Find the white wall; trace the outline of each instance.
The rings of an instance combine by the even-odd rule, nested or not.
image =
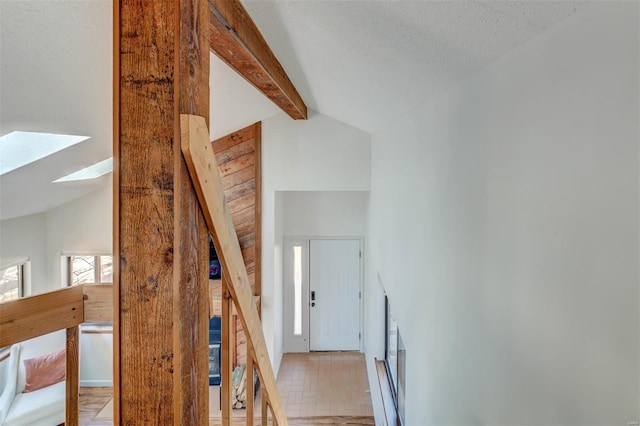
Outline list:
[[[46,212],[47,252],[49,274],[53,277],[59,277],[59,287],[61,283],[61,264],[60,259],[63,254],[112,254],[112,232],[113,200],[112,185],[109,184],[102,189]],[[82,386],[111,386],[113,375],[112,369],[113,361],[113,334],[91,334],[81,333],[80,340],[80,382]]]
[[[262,163],[263,183],[262,206],[262,293],[263,325],[272,364],[277,372],[282,355],[283,345],[283,326],[282,239],[284,230],[275,232],[276,227],[284,226],[284,202],[277,193],[284,191],[368,191],[370,186],[370,160],[371,140],[368,134],[329,117],[310,111],[308,121],[294,121],[282,113],[266,120],[262,123]]]
[[[622,424],[639,420],[640,345],[639,290],[639,83],[638,3],[601,2],[587,7],[373,136],[370,211],[370,270],[380,272],[407,349],[407,425],[446,425],[479,424],[506,425],[539,424],[551,425]],[[370,304],[379,302],[379,283],[369,273]],[[370,333],[368,358],[379,356],[380,340]]]
[[[37,294],[58,289],[62,286],[61,265],[62,254],[112,254],[112,187],[109,185],[99,190],[44,213],[6,220],[0,222],[0,264],[6,259],[19,258],[30,258],[32,290],[26,294]],[[80,381],[82,386],[112,386],[112,334],[88,334],[82,333],[80,339],[81,348],[80,363]]]
[[[296,191],[284,193],[284,236],[316,237],[362,237],[368,232],[366,223],[369,191],[344,191],[340,192],[330,191]]]
[[[0,221],[0,266],[5,266],[17,260],[30,259],[30,273],[24,290],[26,295],[36,294],[49,291],[51,283],[46,272],[46,253],[45,218],[44,214],[36,214]]]
[[[271,303],[272,309],[267,311],[271,313],[272,317],[269,324],[273,324],[273,350],[274,372],[278,372],[284,345],[284,335],[282,331],[284,326],[283,308],[284,300],[284,295],[282,286],[278,285],[268,285],[272,293]],[[273,248],[273,262],[274,266],[273,283],[284,283],[284,273],[283,268],[284,260],[283,256],[284,252],[284,197],[282,192],[275,192],[275,226]]]
[[[90,387],[109,387],[113,385],[113,334],[92,334],[81,332],[80,337],[80,385]]]
[[[45,213],[46,221],[46,242],[49,277],[57,277],[58,289],[61,285],[61,264],[60,259],[63,254],[112,254],[112,218],[113,214],[112,185],[110,180],[110,184],[92,193],[50,210]]]
[[[30,258],[31,262],[31,290],[26,294],[38,294],[60,288],[63,284],[61,278],[61,257],[63,253],[80,254],[110,254],[112,250],[112,195],[111,184],[94,192],[46,212],[17,218],[0,221],[0,266],[14,259]]]
[[[266,168],[263,172],[263,180],[271,190],[290,191],[368,191],[370,187],[370,135],[349,125],[313,111],[309,111],[309,119],[305,121],[294,121],[283,113],[263,121],[263,164]]]

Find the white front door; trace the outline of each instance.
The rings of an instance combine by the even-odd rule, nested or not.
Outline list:
[[[360,255],[361,251],[360,240],[342,240],[311,240],[309,247],[309,310],[310,350],[315,351],[346,350],[360,350]]]

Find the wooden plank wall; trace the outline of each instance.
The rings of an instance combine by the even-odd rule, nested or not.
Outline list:
[[[254,296],[261,296],[261,186],[261,123],[259,122],[216,140],[212,142],[222,181],[225,197],[236,231]],[[235,321],[234,327],[236,346],[234,352],[234,365],[246,364],[246,338],[240,321],[234,315]]]
[[[221,178],[211,143],[208,139],[209,132],[204,118],[194,115],[182,114],[182,141],[181,148],[188,166],[199,200],[204,212],[208,230],[212,235],[215,246],[219,248],[219,255],[222,271],[222,287],[223,292],[222,303],[222,325],[223,329],[222,344],[223,366],[229,365],[230,361],[229,353],[234,345],[224,344],[232,339],[224,334],[229,332],[231,308],[227,292],[236,306],[238,315],[246,331],[262,388],[266,392],[264,401],[268,401],[275,424],[286,426],[288,422],[280,398],[273,369],[270,361],[260,316],[255,304],[256,301],[246,268],[238,238],[225,195]],[[222,412],[223,424],[229,424],[231,402],[225,388],[225,383],[229,384],[231,380],[228,370],[223,370],[222,374],[223,408]],[[252,423],[253,419],[249,418],[247,424]]]

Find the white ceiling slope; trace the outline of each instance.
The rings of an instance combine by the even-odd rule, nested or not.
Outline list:
[[[369,132],[425,102],[429,98],[583,7],[587,3],[559,1],[399,1],[371,0],[349,1],[313,0],[281,1],[242,0],[303,97],[309,108]],[[0,136],[16,130],[89,136],[87,141],[0,177],[0,219],[42,212],[109,184],[110,176],[83,182],[51,184],[53,180],[112,156],[112,0],[0,0]],[[211,57],[211,135],[218,137],[278,113],[275,106],[217,58]]]
[[[371,133],[381,126],[424,103],[432,96],[446,89],[467,75],[483,67],[588,4],[584,1],[406,1],[380,0],[358,1],[300,0],[241,0],[244,5],[310,108]]]
[[[76,182],[52,183],[54,180],[110,157],[112,152],[112,0],[16,0],[0,0],[0,136],[16,131],[26,131],[90,136],[88,140],[1,176],[0,181],[0,220],[43,212],[108,185],[111,180],[111,174],[95,179]],[[211,54],[211,135],[216,138],[281,112],[276,106],[215,56]]]
[[[109,183],[109,176],[84,182],[51,183],[51,181],[110,157],[112,150],[112,5],[111,0],[83,1],[64,1],[32,0],[22,1],[0,0],[0,136],[16,131],[24,131],[88,136],[90,139],[6,174],[0,178],[0,220],[44,211],[96,190]]]

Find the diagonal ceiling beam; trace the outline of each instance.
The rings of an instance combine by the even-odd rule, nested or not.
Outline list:
[[[212,51],[290,116],[295,119],[307,119],[307,107],[293,84],[249,15],[242,5],[239,0],[208,0],[211,9],[210,18],[210,42]]]

